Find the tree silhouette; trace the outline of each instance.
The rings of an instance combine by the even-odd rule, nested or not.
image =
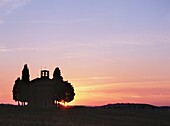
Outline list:
[[[30,79],[29,70],[27,64],[25,64],[23,69],[22,72],[22,79],[20,83],[20,97],[19,97],[21,102],[22,102],[23,105],[25,105],[25,102],[28,102],[29,96],[29,89],[28,84],[30,80],[29,77]]]
[[[63,81],[63,77],[61,76],[61,72],[59,68],[57,66],[55,70],[54,69],[53,78],[55,80],[59,80]]]
[[[13,100],[18,101],[19,101],[19,93],[20,89],[19,91],[20,87],[20,81],[21,81],[19,77],[18,77],[16,81],[15,82],[13,89]]]
[[[28,102],[29,96],[29,89],[28,85],[29,81],[29,70],[27,66],[27,64],[25,65],[24,66],[22,73],[22,81],[20,78],[16,78],[18,79],[16,80],[13,88],[13,99],[16,101],[18,101],[18,106],[19,104],[20,106],[19,101],[22,102],[22,105],[25,105],[25,102]]]
[[[65,90],[65,99],[64,97],[65,102],[69,102],[73,100],[75,95],[73,86],[71,85],[72,84],[67,81],[64,82]]]
[[[20,83],[19,90],[20,88],[19,93],[19,99],[22,103],[22,105],[25,105],[25,102],[28,102],[29,98],[29,87],[28,83],[25,82],[21,80]]]
[[[22,81],[28,83],[30,81],[29,76],[30,78],[29,71],[27,64],[25,64],[22,72]]]
[[[75,95],[73,86],[67,81],[63,81],[63,76],[62,78],[60,70],[58,67],[54,70],[53,77],[54,82],[55,81],[56,85],[55,100],[58,102],[64,101],[62,102],[66,103],[64,102],[69,102],[73,100]]]

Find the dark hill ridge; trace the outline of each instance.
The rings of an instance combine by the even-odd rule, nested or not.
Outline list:
[[[166,126],[170,126],[170,119],[169,121],[170,114],[169,107],[157,107],[152,105],[144,104],[131,104],[120,103],[116,104],[108,104],[108,105],[92,107],[88,106],[69,106],[65,108],[63,107],[57,108],[44,108],[46,109],[41,108],[37,109],[26,106],[20,106],[5,104],[1,104],[0,107],[0,126],[114,126]]]
[[[71,108],[69,109],[74,108],[112,108],[119,109],[117,108],[126,109],[165,109],[170,110],[170,106],[156,106],[149,104],[132,103],[116,103],[114,104],[110,104],[99,106],[89,106],[79,105],[71,106],[67,106],[68,109]],[[24,107],[10,104],[0,104],[0,107],[11,108],[16,108],[20,107],[24,108]],[[28,107],[24,106],[26,107],[25,108],[30,108]],[[61,104],[61,108],[63,108],[62,106]]]
[[[154,109],[159,107],[153,105],[147,104],[132,103],[117,103],[115,104],[108,104],[101,107],[108,108],[126,108],[139,109]]]
[[[134,103],[117,103],[115,104],[109,104],[101,106],[100,107],[104,108],[108,108],[123,109],[155,109],[166,110],[170,110],[170,106],[155,106],[150,104],[146,104]]]
[[[115,104],[110,104],[99,106],[68,106],[68,108],[99,108],[114,109],[134,109],[138,110],[138,109],[140,110],[141,109],[156,110],[156,109],[161,110],[169,110],[170,112],[170,106],[156,106],[149,104],[132,103],[117,103]]]

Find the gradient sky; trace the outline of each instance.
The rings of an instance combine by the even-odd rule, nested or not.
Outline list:
[[[52,76],[53,71],[57,65],[61,69],[63,77],[74,85],[76,95],[74,100],[69,104],[76,105],[98,105],[121,102],[146,103],[157,105],[170,105],[170,17],[170,0],[0,0],[0,103],[8,103],[12,104],[16,103],[12,99],[12,90],[14,82],[19,75],[20,77],[24,64],[28,63],[31,79],[38,77],[42,68],[50,69],[50,75]]]

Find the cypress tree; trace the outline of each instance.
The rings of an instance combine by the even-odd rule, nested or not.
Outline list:
[[[25,63],[24,68],[22,72],[22,81],[27,83],[27,82],[31,81],[30,80],[29,70],[27,64],[26,65]]]
[[[55,80],[59,80],[62,81],[63,79],[62,75],[61,77],[61,72],[59,68],[57,67],[54,71],[53,76],[54,81]]]

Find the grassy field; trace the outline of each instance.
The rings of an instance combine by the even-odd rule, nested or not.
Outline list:
[[[138,110],[106,108],[96,108],[80,107],[64,109],[57,109],[59,108],[53,109],[35,109],[25,108],[10,106],[0,106],[0,126],[170,126],[170,111],[156,110],[146,110],[142,109]]]

